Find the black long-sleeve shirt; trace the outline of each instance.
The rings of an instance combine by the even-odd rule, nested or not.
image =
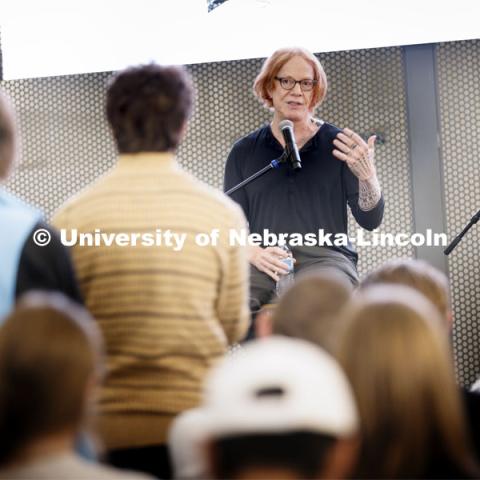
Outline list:
[[[317,234],[319,230],[334,234],[348,234],[347,203],[359,225],[368,230],[373,230],[379,226],[383,218],[384,204],[383,196],[375,207],[368,211],[362,211],[358,204],[358,181],[346,164],[333,156],[333,142],[340,129],[328,123],[324,123],[317,132],[300,150],[302,169],[294,172],[286,163],[232,194],[232,198],[241,205],[249,222],[250,232],[262,234],[265,229],[277,235],[281,233]],[[225,191],[229,189],[281,156],[283,148],[274,136],[269,125],[261,128],[238,140],[233,147],[227,159],[224,182]],[[349,242],[348,246],[334,247],[356,263],[357,254]]]
[[[30,235],[29,234],[22,248],[19,262],[15,287],[15,298],[19,298],[24,293],[31,290],[56,291],[64,294],[77,303],[83,304],[83,300],[79,288],[70,254],[67,248],[62,245],[58,232],[55,229],[43,222],[38,222],[33,228]],[[51,236],[51,240],[49,244],[44,246],[37,246],[33,240],[33,233],[38,229],[47,229]]]

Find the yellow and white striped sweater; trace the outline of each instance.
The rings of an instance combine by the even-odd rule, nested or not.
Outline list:
[[[180,168],[171,153],[142,153],[131,155],[121,155],[116,166],[86,190],[67,202],[55,216],[53,222],[59,229],[67,229],[66,238],[73,239],[72,228],[81,233],[114,234],[151,233],[157,236],[169,230],[173,233],[187,235],[183,247],[177,251],[171,246],[104,246],[72,246],[72,253],[81,288],[87,307],[99,323],[105,339],[107,358],[107,374],[100,398],[100,429],[108,448],[124,448],[164,443],[166,430],[174,415],[199,403],[204,376],[215,361],[225,353],[228,345],[243,338],[248,324],[248,264],[245,247],[229,244],[229,230],[246,228],[245,218],[239,207],[222,193],[202,183]],[[219,228],[219,238],[216,246],[199,246],[195,240],[198,233],[210,233]]]

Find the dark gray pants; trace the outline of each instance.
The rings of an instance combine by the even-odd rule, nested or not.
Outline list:
[[[357,286],[359,281],[356,268],[352,261],[340,252],[329,248],[316,246],[312,247],[307,247],[292,247],[292,253],[296,261],[294,269],[295,275],[306,272],[312,271],[333,270],[344,277],[351,282],[353,286]],[[275,282],[271,277],[264,273],[259,271],[256,267],[250,266],[250,308],[253,315],[265,304],[270,303],[276,299],[275,286]]]

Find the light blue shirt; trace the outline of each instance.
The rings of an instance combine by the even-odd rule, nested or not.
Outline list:
[[[7,193],[4,189],[0,188],[0,324],[5,316],[9,313],[15,301],[16,280],[19,266],[21,253],[28,236],[37,222],[38,223],[42,217],[41,213],[15,197]]]

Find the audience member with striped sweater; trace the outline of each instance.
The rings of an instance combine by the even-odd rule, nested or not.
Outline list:
[[[63,206],[54,218],[54,223],[69,232],[69,240],[81,234],[116,235],[116,241],[91,247],[73,246],[73,257],[86,305],[97,320],[105,338],[107,354],[107,373],[100,399],[99,427],[113,464],[151,472],[163,478],[170,476],[165,433],[176,414],[198,405],[203,381],[207,372],[226,352],[229,345],[242,339],[248,326],[248,264],[244,246],[229,244],[229,230],[247,228],[243,214],[238,206],[222,193],[204,184],[183,170],[175,158],[175,152],[185,132],[192,104],[193,91],[190,80],[182,68],[151,65],[129,68],[115,76],[107,91],[107,116],[120,156],[113,169]],[[219,236],[203,247],[198,236],[215,235]],[[123,242],[127,236],[132,241],[127,245]]]

